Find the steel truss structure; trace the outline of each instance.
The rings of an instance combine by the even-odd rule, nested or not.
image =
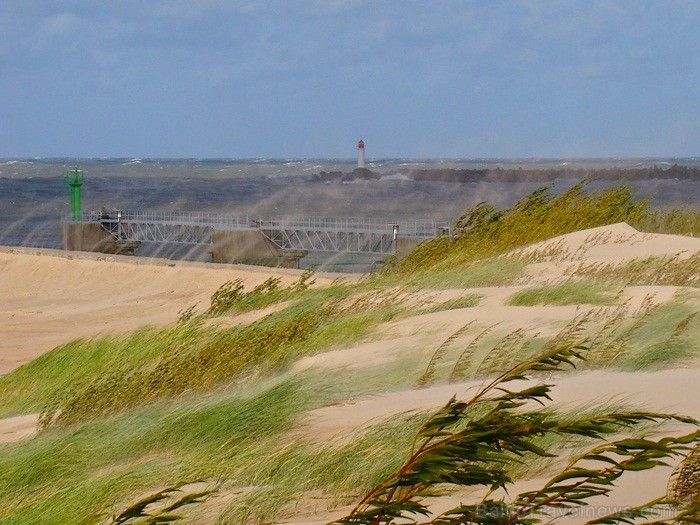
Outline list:
[[[135,212],[116,210],[109,213],[90,211],[81,212],[79,222],[98,222],[117,239],[145,242],[211,245],[213,230],[259,230],[263,236],[280,249],[331,252],[390,254],[395,252],[397,238],[421,240],[431,238],[450,232],[446,222],[405,220],[389,220],[373,218],[289,217],[276,217],[251,219],[249,215],[235,215],[201,212]],[[73,215],[65,215],[62,221],[69,222],[74,221]]]
[[[328,252],[366,253],[385,254],[392,254],[395,250],[395,242],[392,234],[373,232],[350,232],[342,231],[291,229],[261,229],[262,234],[275,245],[282,249]]]

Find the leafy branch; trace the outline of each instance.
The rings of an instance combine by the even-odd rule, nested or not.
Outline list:
[[[139,522],[143,525],[155,525],[169,523],[181,520],[182,516],[172,513],[176,510],[188,505],[201,503],[209,497],[216,489],[210,489],[186,494],[172,501],[182,491],[180,487],[170,487],[145,497],[134,503],[112,518],[110,525],[119,525]],[[160,508],[152,509],[158,504]]]
[[[573,421],[562,421],[553,411],[545,409],[552,385],[538,384],[518,389],[505,388],[508,382],[527,381],[536,373],[563,371],[582,359],[586,346],[568,342],[515,366],[483,386],[468,401],[459,401],[454,397],[423,424],[416,435],[408,458],[403,465],[368,492],[349,515],[333,523],[372,525],[395,523],[416,523],[417,516],[432,517],[424,498],[439,493],[447,487],[487,487],[487,493],[479,504],[461,505],[431,519],[427,523],[438,525],[473,523],[488,525],[530,525],[543,521],[543,516],[552,509],[571,509],[584,505],[593,497],[607,495],[624,472],[646,470],[667,464],[667,460],[683,455],[700,440],[700,432],[696,431],[680,437],[666,437],[656,440],[645,438],[625,438],[603,443],[575,458],[559,473],[538,490],[517,495],[511,504],[491,498],[494,492],[513,483],[511,472],[512,465],[526,460],[528,455],[551,457],[557,456],[537,443],[545,436],[566,435],[602,440],[643,423],[669,421],[698,427],[698,421],[684,416],[638,411],[619,412],[578,418]],[[611,522],[599,521],[601,525],[626,522],[649,516],[662,500],[656,500],[644,506],[607,517]]]

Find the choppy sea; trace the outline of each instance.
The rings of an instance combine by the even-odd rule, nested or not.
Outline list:
[[[471,168],[524,166],[528,168],[593,167],[685,164],[699,166],[700,159],[556,159],[494,159],[440,160],[390,159],[372,160],[367,167],[384,174],[380,180],[358,180],[351,183],[332,183],[312,182],[311,175],[323,171],[351,171],[355,166],[353,160],[321,159],[77,159],[0,159],[0,245],[60,248],[60,215],[68,210],[68,190],[62,176],[62,170],[77,167],[84,171],[85,181],[82,190],[83,209],[116,208],[133,211],[145,210],[159,211],[192,210],[268,216],[317,216],[433,219],[452,222],[466,209],[484,200],[499,206],[506,206],[544,183],[538,182],[499,183],[492,182],[462,183],[413,181],[402,175],[410,168],[429,168],[442,167]],[[700,204],[700,181],[667,180],[629,181],[638,198],[649,198],[657,205]],[[204,251],[180,247],[142,246],[139,254],[178,258],[205,259]],[[572,179],[554,182],[554,191],[571,186]]]

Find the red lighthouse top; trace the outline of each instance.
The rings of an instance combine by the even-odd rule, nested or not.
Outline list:
[[[358,143],[358,149],[364,149],[365,145],[363,140],[360,140]]]

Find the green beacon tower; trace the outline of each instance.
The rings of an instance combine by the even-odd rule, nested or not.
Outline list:
[[[66,184],[70,187],[70,196],[72,217],[74,221],[81,221],[81,187],[84,180],[83,171],[76,168],[70,171],[64,171],[63,174]]]

